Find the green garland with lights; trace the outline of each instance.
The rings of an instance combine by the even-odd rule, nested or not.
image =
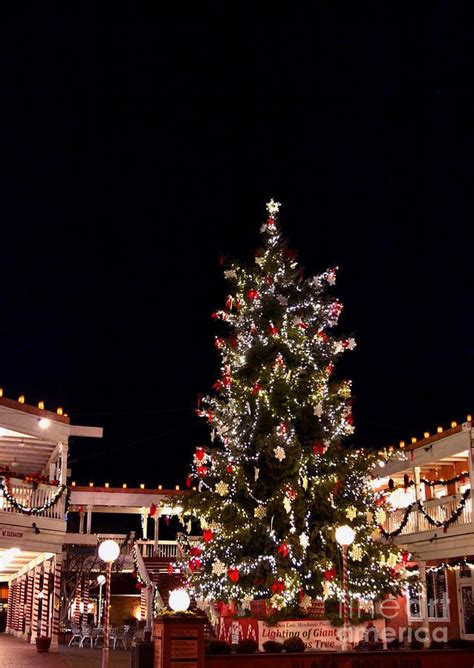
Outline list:
[[[467,489],[463,494],[456,508],[448,519],[441,521],[433,519],[428,513],[421,499],[412,503],[405,509],[405,513],[399,526],[395,531],[387,532],[381,524],[378,529],[385,539],[389,540],[400,535],[408,521],[410,513],[418,508],[430,525],[447,530],[448,527],[458,519],[461,514],[471,490]]]
[[[197,414],[208,422],[211,433],[211,445],[197,447],[186,485],[199,487],[181,498],[183,524],[192,517],[199,519],[204,535],[179,563],[189,575],[190,588],[197,598],[216,601],[238,601],[244,609],[250,609],[252,599],[268,599],[271,608],[280,612],[309,609],[312,600],[342,595],[341,551],[335,540],[335,528],[349,523],[356,531],[356,540],[348,550],[351,597],[375,599],[386,593],[399,594],[403,579],[402,549],[378,541],[377,500],[368,480],[377,455],[342,445],[343,439],[354,434],[350,380],[336,380],[334,373],[336,361],[346,351],[355,348],[355,339],[331,334],[338,321],[343,305],[327,291],[336,281],[336,267],[307,279],[280,233],[278,221],[279,204],[272,201],[267,205],[268,216],[261,228],[263,243],[251,268],[227,263],[224,274],[230,285],[225,307],[211,315],[229,329],[215,338],[215,345],[221,356],[220,375],[213,387],[214,393],[198,401]]]
[[[24,505],[18,501],[11,493],[9,489],[9,479],[3,476],[0,480],[0,489],[4,497],[13,508],[23,514],[30,515],[40,515],[57,503],[57,502],[66,491],[68,489],[66,485],[59,485],[57,489],[48,501],[45,502],[42,506],[30,507]]]
[[[420,478],[420,483],[424,484],[430,487],[441,486],[441,485],[446,486],[462,481],[467,478],[469,478],[469,471],[466,471],[458,475],[449,479],[441,479],[429,480],[425,478]],[[400,489],[406,489],[415,485],[416,484],[414,480],[409,480],[407,476],[403,484],[395,485],[392,479],[389,479],[388,486],[388,490],[391,492]]]

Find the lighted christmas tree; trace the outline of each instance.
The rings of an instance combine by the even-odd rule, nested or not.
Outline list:
[[[268,218],[261,228],[263,243],[251,268],[230,264],[223,273],[231,286],[225,308],[211,315],[228,326],[228,335],[214,339],[222,359],[221,374],[213,387],[213,394],[201,400],[197,413],[210,424],[212,446],[197,448],[187,486],[199,486],[184,499],[184,514],[199,518],[203,532],[202,542],[189,551],[186,564],[191,572],[190,584],[198,598],[239,602],[245,609],[254,598],[268,598],[275,610],[306,609],[314,598],[337,598],[342,590],[340,549],[335,540],[335,528],[348,523],[357,533],[349,552],[350,596],[373,600],[385,592],[397,593],[400,588],[399,566],[404,557],[397,548],[379,540],[378,524],[383,521],[368,479],[375,458],[368,453],[345,446],[341,441],[354,432],[351,408],[351,382],[334,378],[335,362],[342,353],[355,347],[355,339],[331,336],[330,331],[337,323],[343,305],[326,292],[336,283],[336,268],[305,280],[294,253],[281,237],[278,222],[279,203],[272,201],[267,204]]]

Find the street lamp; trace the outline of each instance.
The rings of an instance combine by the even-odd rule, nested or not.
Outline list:
[[[97,577],[97,581],[99,585],[99,598],[98,609],[97,620],[98,626],[100,626],[102,615],[102,589],[103,585],[106,581],[106,577],[101,574]]]
[[[104,637],[102,655],[102,668],[108,668],[109,650],[109,616],[110,596],[111,570],[112,564],[118,557],[120,553],[119,545],[114,540],[106,540],[99,545],[99,558],[106,563],[106,589],[105,604],[104,627]]]
[[[336,531],[336,541],[342,547],[343,567],[343,619],[344,631],[342,645],[342,651],[347,651],[349,647],[349,591],[348,582],[347,559],[347,547],[353,543],[355,536],[354,530],[349,525],[342,525]]]

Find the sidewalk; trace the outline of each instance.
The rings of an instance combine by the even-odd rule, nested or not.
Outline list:
[[[61,645],[59,653],[49,653],[41,654],[36,651],[36,646],[10,636],[4,633],[0,633],[0,668],[101,668],[102,650],[80,649],[76,647],[69,648]],[[110,668],[129,668],[131,664],[131,651],[111,650],[109,664]]]

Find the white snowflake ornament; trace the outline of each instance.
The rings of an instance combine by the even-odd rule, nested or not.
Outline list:
[[[361,546],[357,544],[354,544],[351,549],[349,553],[349,555],[353,561],[362,561],[363,555],[363,550]]]
[[[357,509],[353,506],[349,506],[346,510],[346,516],[350,521],[354,520],[357,515]]]
[[[262,520],[266,515],[266,509],[264,506],[258,505],[254,510],[254,517],[260,520]]]
[[[306,533],[304,533],[304,532],[300,534],[299,539],[300,544],[303,549],[307,549],[307,548],[309,545],[309,538]]]
[[[220,482],[216,484],[215,489],[215,490],[219,495],[223,497],[227,495],[229,491],[229,486],[228,484],[221,480]]]
[[[320,403],[318,403],[314,408],[313,412],[317,417],[321,417],[323,410],[322,404]]]
[[[279,446],[278,446],[273,449],[276,460],[277,458],[280,462],[283,461],[286,457],[286,453],[283,447]]]
[[[267,210],[271,217],[272,216],[279,212],[279,207],[280,209],[281,203],[279,202],[275,202],[272,197],[272,199],[265,205]]]
[[[288,514],[291,512],[291,501],[286,495],[283,501],[283,505],[285,509]]]
[[[219,560],[217,559],[212,565],[212,570],[213,574],[219,576],[223,575],[227,572],[227,568],[225,564]]]
[[[312,603],[312,599],[309,595],[305,594],[302,599],[300,603],[300,607],[304,610],[306,610],[311,607]]]

